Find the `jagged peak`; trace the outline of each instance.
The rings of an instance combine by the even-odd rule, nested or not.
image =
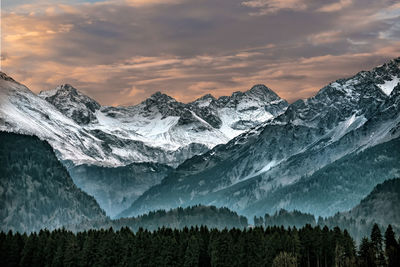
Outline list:
[[[337,80],[330,83],[319,91],[316,96],[318,97],[327,93],[338,92],[344,93],[348,95],[357,94],[364,90],[368,88],[371,92],[377,90],[378,87],[381,93],[387,96],[389,96],[394,87],[397,85],[396,81],[400,79],[400,57],[388,61],[381,65],[373,68],[369,70],[364,70],[359,72],[353,76],[346,78],[342,78]],[[375,86],[356,86],[360,84],[375,84]]]
[[[76,95],[79,94],[77,93],[84,95],[81,93],[75,88],[71,85],[67,83],[65,84],[59,85],[55,88],[54,89],[39,91],[41,92],[37,95],[40,97],[45,98],[51,97],[55,95],[59,92],[64,92],[66,93],[71,92]]]
[[[58,90],[63,90],[67,91],[78,92],[78,90],[70,84],[66,83],[61,85],[60,85],[55,88]]]
[[[50,90],[41,91],[38,95],[44,99],[57,96],[58,97],[64,97],[68,96],[73,98],[77,100],[84,100],[84,102],[91,102],[95,103],[96,106],[100,107],[100,104],[95,100],[83,93],[73,86],[70,84],[67,83],[59,85],[55,88]]]
[[[274,92],[269,88],[265,85],[263,84],[255,84],[257,85],[253,85],[251,89],[247,91],[250,92],[255,92],[266,93],[271,94],[269,93],[276,94],[275,92]]]
[[[383,65],[388,65],[397,66],[399,69],[400,65],[400,57],[396,57],[398,58],[395,58],[391,60],[385,64]]]
[[[58,86],[54,89],[40,92],[38,96],[44,99],[55,106],[59,110],[80,124],[86,124],[92,121],[97,120],[93,113],[97,110],[101,108],[101,106],[98,102],[86,95],[82,93],[76,88],[69,84],[63,84]]]
[[[253,86],[252,87],[252,88],[244,93],[246,95],[250,95],[265,99],[265,98],[271,100],[276,100],[281,99],[274,91],[263,84],[257,84]]]
[[[166,94],[159,91],[156,92],[149,97],[149,99],[160,100],[170,100],[177,101],[174,98]]]
[[[150,96],[150,97],[143,101],[142,103],[146,105],[146,106],[150,106],[154,104],[155,103],[159,104],[172,103],[177,103],[178,101],[172,97],[166,94],[159,91],[158,91],[154,93]]]
[[[198,98],[189,104],[193,104],[198,106],[201,107],[207,106],[211,104],[213,101],[217,101],[217,100],[213,95],[209,94],[206,94]]]
[[[196,100],[196,101],[203,100],[207,100],[209,99],[216,100],[216,99],[212,94],[208,93],[209,94],[206,94],[197,99]]]

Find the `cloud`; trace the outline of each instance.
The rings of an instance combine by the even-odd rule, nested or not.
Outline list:
[[[295,11],[307,9],[307,7],[306,3],[302,0],[249,0],[251,1],[246,1],[242,2],[242,5],[247,7],[260,9],[258,10],[260,11],[249,13],[252,15],[264,15],[277,12],[281,10],[297,10]]]
[[[354,2],[351,0],[340,0],[340,1],[335,3],[329,4],[323,6],[318,9],[319,12],[336,12],[341,10],[351,5]]]
[[[371,18],[377,21],[385,21],[386,24],[391,26],[379,32],[379,39],[396,40],[400,40],[400,3],[397,3],[385,8],[384,8],[380,10]]]
[[[124,0],[122,1],[131,6],[138,7],[143,7],[155,5],[179,4],[185,0]]]
[[[355,0],[353,4],[336,12],[319,12],[322,7],[333,3],[325,1],[255,1],[231,0],[136,1],[128,3],[124,0],[84,3],[76,1],[72,3],[53,0],[51,7],[45,4],[33,12],[17,6],[3,13],[2,52],[2,70],[28,86],[35,92],[53,88],[62,83],[69,83],[106,105],[125,105],[138,103],[156,91],[162,91],[184,102],[191,101],[205,93],[211,93],[216,96],[226,95],[239,90],[248,90],[253,84],[264,83],[290,101],[310,96],[330,81],[351,75],[362,69],[368,69],[400,54],[399,50],[397,5],[389,1]],[[262,12],[270,12],[265,16],[249,16],[249,12]],[[30,1],[19,1],[23,6]]]
[[[308,38],[309,41],[314,45],[318,45],[332,43],[336,42],[342,39],[342,31],[338,30],[334,30],[336,31],[328,31],[310,35]]]

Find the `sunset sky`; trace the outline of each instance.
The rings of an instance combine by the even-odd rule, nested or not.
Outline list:
[[[234,91],[248,90],[254,84],[263,83],[291,102],[297,99],[311,96],[323,86],[336,79],[350,76],[361,70],[366,70],[400,55],[400,2],[393,0],[157,0],[126,0],[104,1],[62,0],[2,0],[2,26],[1,70],[36,92],[51,89],[60,84],[69,83],[105,105],[123,105],[136,104],[157,91],[162,91],[185,103],[207,93],[217,96],[230,94]]]

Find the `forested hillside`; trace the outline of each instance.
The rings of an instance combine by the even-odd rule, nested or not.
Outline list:
[[[320,216],[316,222],[314,215],[305,213],[295,210],[293,211],[281,210],[272,215],[267,214],[263,217],[254,217],[254,221],[255,225],[267,227],[268,226],[283,226],[287,227],[291,226],[302,227],[307,224],[318,225],[321,227],[327,226],[332,229],[337,226],[348,231],[356,241],[361,241],[363,237],[368,236],[375,223],[383,229],[386,225],[391,224],[394,231],[400,234],[400,178],[396,179],[390,179],[378,185],[357,205],[349,211],[337,213],[333,216],[324,218]]]
[[[324,219],[320,218],[317,222],[321,225],[327,225],[329,228],[337,225],[348,230],[356,240],[361,240],[371,229],[374,223],[378,224],[381,228],[386,226],[387,224],[391,224],[395,232],[400,233],[400,178],[396,179],[390,179],[381,184],[377,185],[367,197],[362,200],[359,204],[347,212],[338,213],[331,217]]]
[[[84,221],[102,219],[106,218],[104,211],[100,208],[94,198],[88,195],[76,187],[63,165],[58,161],[54,152],[48,143],[36,137],[3,132],[0,132],[0,215],[1,229],[5,231],[12,230],[23,232],[38,231],[45,228],[52,229],[68,224],[78,224]]]

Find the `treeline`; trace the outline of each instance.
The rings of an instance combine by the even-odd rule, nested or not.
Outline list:
[[[209,229],[205,226],[179,229],[162,228],[152,232],[141,229],[135,233],[126,226],[115,232],[112,228],[105,230],[92,230],[75,233],[62,229],[52,231],[42,230],[38,233],[24,234],[10,232],[6,233],[0,232],[0,266],[160,266],[284,266],[288,267],[297,266],[361,266],[371,267],[386,266],[391,267],[400,266],[400,248],[390,224],[386,230],[383,237],[377,224],[373,227],[370,238],[364,238],[357,252],[353,239],[346,230],[342,231],[337,227],[331,230],[326,227],[322,228],[308,225],[302,228],[258,227],[241,230],[234,228],[230,230]]]
[[[273,226],[295,227],[299,228],[309,224],[315,227],[316,223],[314,215],[306,213],[301,212],[296,210],[292,211],[288,211],[284,209],[280,209],[282,210],[276,211],[274,215],[265,214],[264,217],[260,217],[254,216],[254,222],[255,226],[266,226],[264,227]]]
[[[274,226],[295,227],[300,228],[308,224],[314,226],[318,225],[321,229],[326,226],[331,229],[337,226],[342,229],[346,229],[353,238],[359,243],[364,237],[368,235],[375,224],[375,220],[367,220],[363,218],[354,218],[350,216],[345,217],[342,213],[338,213],[333,216],[325,218],[319,217],[316,221],[314,215],[300,212],[296,210],[292,211],[288,211],[283,208],[272,215],[267,214],[263,217],[254,216],[254,226],[264,226],[262,227]],[[393,226],[392,229],[399,234],[400,230],[398,226]],[[380,223],[379,227],[383,227]],[[390,221],[396,221],[395,219]]]
[[[127,218],[121,218],[113,221],[111,226],[115,229],[119,229],[125,226],[129,226],[134,232],[140,228],[145,228],[150,231],[156,230],[162,227],[177,229],[199,225],[206,225],[210,228],[225,229],[237,228],[242,229],[248,227],[248,221],[246,217],[241,216],[225,207],[219,208],[212,206],[196,205],[184,208],[181,207],[167,211],[163,210],[153,211],[137,217]]]
[[[149,231],[153,231],[163,227],[167,228],[178,229],[200,225],[205,225],[210,228],[215,228],[221,230],[225,228],[230,229],[235,228],[242,229],[248,227],[248,221],[245,216],[241,216],[225,207],[218,208],[214,206],[195,205],[184,208],[181,207],[169,210],[160,210],[154,211],[135,217],[115,219],[113,220],[108,219],[83,222],[77,225],[68,225],[66,228],[75,232],[92,229],[105,229],[112,228],[118,230],[124,227],[128,227],[132,231],[136,232],[141,228],[145,229]]]
[[[312,226],[316,226],[317,225],[322,228],[326,226],[331,229],[337,226],[342,229],[346,229],[354,239],[358,242],[365,236],[369,235],[370,232],[374,224],[374,222],[363,219],[348,217],[344,216],[340,213],[338,213],[333,216],[325,218],[319,217],[316,221],[314,215],[295,210],[293,211],[289,211],[282,209],[278,211],[271,215],[267,213],[263,216],[254,216],[253,220],[255,226],[264,226],[262,227],[274,226],[295,227],[300,228],[308,224]],[[396,228],[395,231],[400,230]]]
[[[135,233],[126,227],[116,231],[111,228],[107,230],[92,230],[75,233],[64,229],[51,231],[44,230],[29,235],[16,233],[0,233],[0,266],[7,266],[335,266],[356,266],[360,261],[357,257],[354,242],[348,233],[337,228],[332,229],[307,226],[300,229],[277,227],[258,227],[241,230],[236,228],[220,230],[214,229],[210,230],[206,227],[184,228],[180,230],[173,230],[169,228],[161,228],[153,232],[141,229]]]

